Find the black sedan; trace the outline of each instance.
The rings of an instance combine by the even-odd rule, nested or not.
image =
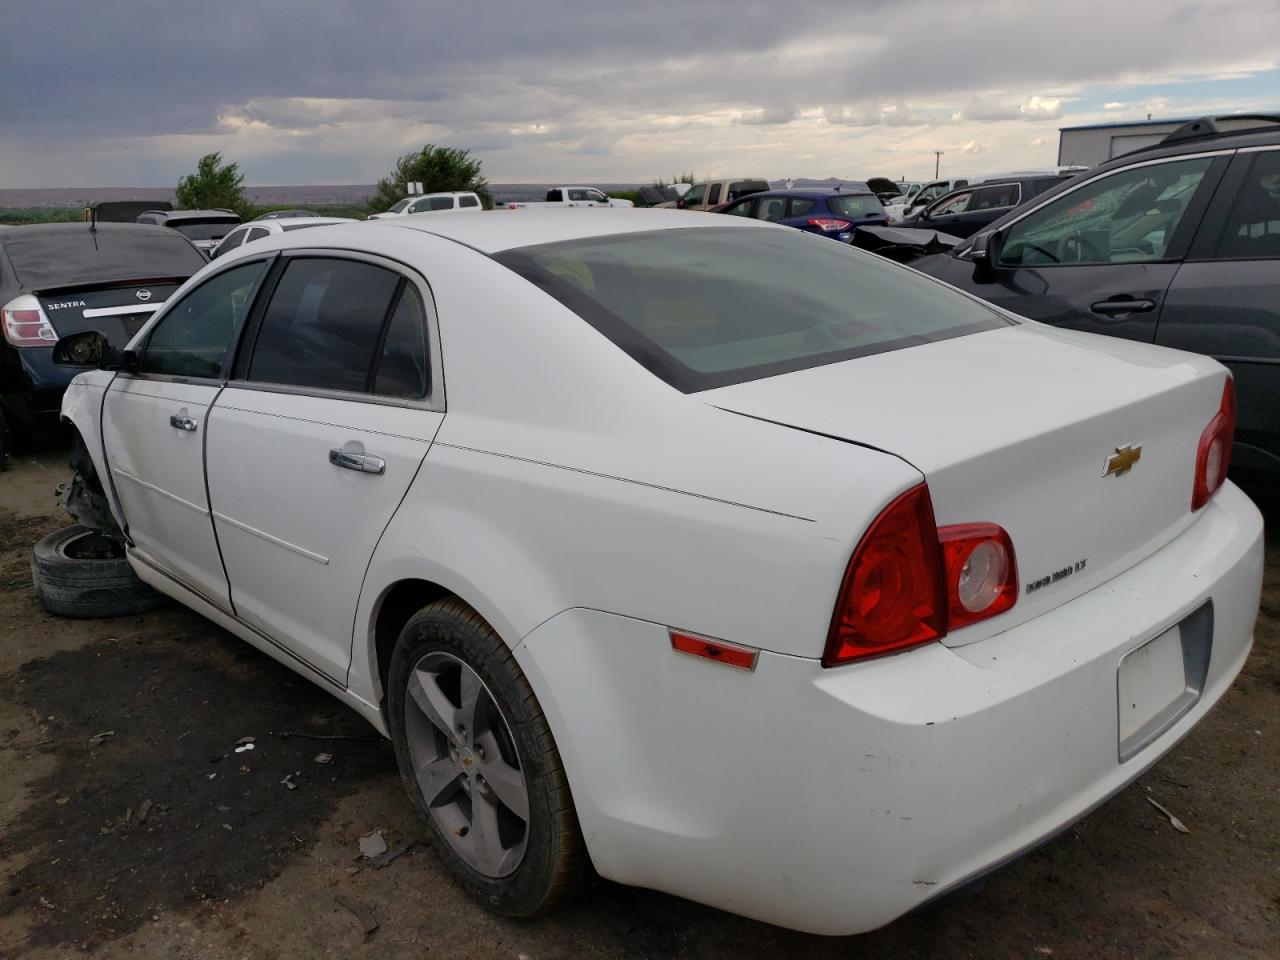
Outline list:
[[[59,337],[87,330],[98,330],[111,342],[122,347],[171,293],[207,262],[190,241],[171,229],[134,224],[77,222],[10,227],[0,230],[0,379],[0,468],[6,463],[12,440],[25,438],[38,428],[58,423],[62,393],[75,371],[52,363],[53,346]]]

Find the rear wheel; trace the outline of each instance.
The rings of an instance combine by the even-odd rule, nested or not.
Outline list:
[[[167,598],[141,581],[133,571],[124,555],[121,544],[88,527],[77,525],[51,533],[38,542],[33,549],[32,576],[38,600],[45,610],[55,615],[74,618],[94,618],[130,615],[151,610],[167,602]]]
[[[532,917],[548,912],[574,892],[588,873],[586,853],[560,757],[537,699],[507,646],[474,610],[455,598],[426,606],[406,624],[392,659],[388,682],[389,723],[403,783],[416,807],[431,826],[435,849],[461,884],[490,909],[509,916]]]

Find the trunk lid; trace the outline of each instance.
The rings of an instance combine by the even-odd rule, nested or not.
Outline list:
[[[170,280],[160,280],[153,283],[125,282],[42,291],[35,293],[46,315],[59,337],[90,330],[101,332],[113,346],[123,348],[178,287],[181,283]]]
[[[928,482],[938,524],[993,522],[1005,527],[1013,542],[1018,568],[1019,598],[1010,612],[951,633],[944,642],[955,646],[993,635],[1065,602],[1124,571],[1172,539],[1194,519],[1190,507],[1198,438],[1218,409],[1226,375],[1216,362],[1199,356],[1032,324],[1023,324],[702,392],[701,399],[722,409],[890,452],[920,469]],[[1141,446],[1141,457],[1123,474],[1105,474],[1118,449]]]

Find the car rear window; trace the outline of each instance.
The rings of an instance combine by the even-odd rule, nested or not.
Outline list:
[[[95,234],[86,227],[83,231],[50,231],[46,236],[31,236],[3,244],[14,272],[24,287],[37,290],[84,284],[148,278],[189,277],[205,265],[205,258],[182,237],[144,230],[141,235],[129,235],[124,232],[100,230]]]
[[[694,392],[1005,326],[1013,323],[983,304],[889,261],[804,232],[728,227],[665,230],[577,240],[508,250],[494,258],[559,300],[653,373],[683,392]]]
[[[882,214],[884,210],[882,203],[876,195],[858,195],[831,197],[827,198],[827,205],[830,211],[839,215],[849,217],[864,216],[870,214]]]
[[[240,220],[188,220],[171,221],[166,224],[191,240],[213,240],[222,238],[239,224]]]

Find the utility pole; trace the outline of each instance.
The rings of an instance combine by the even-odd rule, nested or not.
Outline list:
[[[940,157],[943,155],[944,151],[939,150],[935,150],[935,171],[935,179],[937,179],[939,175],[940,165]]]

